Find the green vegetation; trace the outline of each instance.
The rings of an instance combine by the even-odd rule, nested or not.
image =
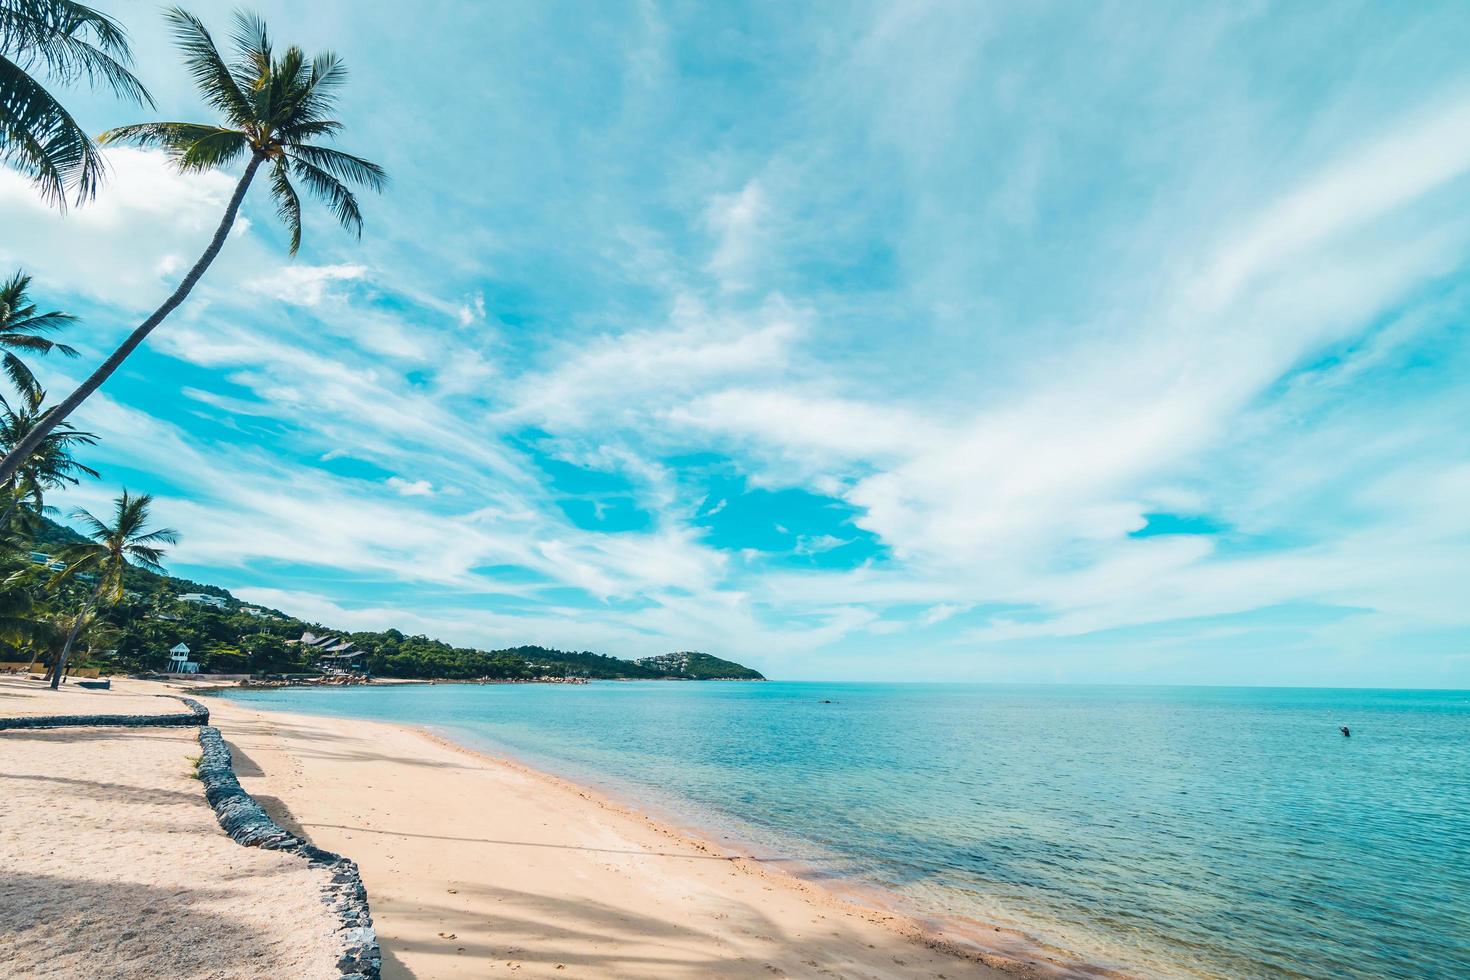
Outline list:
[[[149,572],[162,573],[162,545],[177,542],[177,533],[169,529],[148,529],[147,524],[152,497],[147,494],[132,496],[125,489],[117,500],[112,525],[106,524],[85,510],[78,510],[75,516],[86,526],[88,539],[64,547],[57,559],[63,566],[52,579],[52,585],[85,578],[95,582],[88,597],[75,617],[52,673],[51,686],[57,688],[78,636],[100,609],[115,606],[125,597],[124,573],[134,564]]]
[[[131,54],[126,34],[113,19],[74,0],[0,0],[0,160],[27,176],[50,203],[64,207],[69,194],[80,204],[94,196],[106,169],[90,137],[47,87],[43,79],[69,87],[81,81],[135,102],[153,105],[151,97],[129,70]]]
[[[764,679],[760,673],[736,663],[718,658],[702,652],[688,651],[671,653],[655,657],[643,658],[633,662],[639,666],[653,672],[658,676],[700,680],[715,679],[760,680]]]
[[[316,676],[318,652],[297,642],[306,633],[340,638],[366,654],[367,667],[375,677],[460,680],[476,679],[517,680],[570,676],[597,679],[764,679],[757,671],[702,653],[675,653],[635,661],[589,652],[569,652],[528,645],[494,651],[460,647],[421,635],[407,635],[397,630],[345,632],[240,601],[223,588],[165,575],[131,564],[122,571],[123,592],[116,602],[99,610],[82,633],[92,638],[92,658],[85,665],[113,672],[145,672],[163,670],[172,647],[183,642],[204,672]],[[35,539],[37,551],[63,555],[87,540],[69,528],[42,517]],[[222,608],[178,598],[190,594],[222,598]],[[72,602],[86,601],[73,589]]]

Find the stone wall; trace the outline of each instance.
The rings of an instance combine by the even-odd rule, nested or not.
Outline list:
[[[41,729],[90,726],[95,727],[185,727],[205,725],[209,722],[209,711],[203,704],[190,698],[178,697],[190,710],[186,712],[174,712],[156,715],[124,714],[98,715],[67,715],[0,717],[0,730],[11,729]]]
[[[338,931],[342,950],[337,966],[344,980],[379,980],[381,958],[366,893],[357,865],[351,860],[309,844],[279,826],[240,785],[234,773],[231,756],[217,728],[205,726],[198,731],[202,754],[198,772],[208,801],[225,833],[242,845],[291,852],[328,871],[331,877],[323,890],[323,902],[333,909],[341,924]]]

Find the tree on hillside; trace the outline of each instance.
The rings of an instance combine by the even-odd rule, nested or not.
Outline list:
[[[129,70],[131,54],[126,34],[112,18],[73,0],[0,0],[0,160],[31,178],[47,201],[64,209],[69,195],[79,204],[93,197],[103,176],[105,164],[91,138],[37,76],[42,75],[55,84],[70,86],[82,81],[95,88],[109,88],[117,96],[153,106],[152,98]]]
[[[168,14],[186,65],[205,101],[223,117],[222,123],[155,122],[122,127],[103,134],[101,142],[163,148],[182,172],[201,172],[245,161],[245,167],[214,235],[203,254],[164,303],[125,339],[106,361],[47,417],[51,426],[60,422],[104,383],[139,344],[186,298],[223,247],[249,186],[262,166],[268,166],[271,196],[290,233],[289,251],[294,256],[301,242],[301,203],[293,178],[329,207],[341,225],[361,236],[362,215],[350,185],[362,185],[379,192],[388,181],[384,169],[367,160],[319,143],[338,135],[343,125],[330,117],[347,72],[337,55],[325,52],[308,61],[302,49],[291,45],[277,58],[263,22],[252,14],[238,13],[232,39],[237,52],[234,61],[226,63],[201,20],[176,7]],[[0,460],[0,482],[8,478],[46,434],[39,430]]]
[[[133,563],[157,574],[164,574],[162,545],[176,543],[177,533],[168,528],[151,530],[147,526],[152,498],[149,494],[131,495],[126,490],[116,499],[112,524],[106,524],[84,509],[78,509],[73,515],[90,541],[69,546],[58,556],[65,566],[53,579],[53,586],[86,575],[95,576],[95,586],[73,623],[52,672],[51,687],[57,689],[76,639],[100,606],[116,604],[124,597],[123,572]]]

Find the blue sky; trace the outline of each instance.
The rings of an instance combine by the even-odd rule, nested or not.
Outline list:
[[[386,164],[395,179],[388,195],[364,202],[368,229],[359,244],[314,211],[294,262],[262,186],[207,280],[80,415],[105,441],[89,458],[105,475],[57,503],[96,506],[123,485],[158,494],[157,516],[183,532],[172,569],[331,626],[408,629],[485,647],[532,642],[633,656],[701,648],[785,677],[1470,686],[1470,62],[1470,13],[1459,3],[1157,5],[439,3],[404,19],[400,3],[259,4],[279,41],[338,50],[354,73],[343,97],[344,146]],[[0,266],[33,272],[38,299],[86,317],[70,338],[84,358],[41,364],[47,386],[60,393],[156,303],[204,244],[233,182],[229,174],[179,177],[148,152],[116,151],[113,180],[94,205],[58,218],[15,175],[0,172]],[[161,118],[204,118],[151,3],[108,3],[130,28]],[[148,114],[81,94],[72,100],[94,130]],[[228,6],[192,5],[223,37]]]

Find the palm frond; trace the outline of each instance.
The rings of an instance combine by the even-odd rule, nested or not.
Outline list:
[[[309,77],[302,95],[302,110],[300,118],[307,120],[319,119],[334,108],[338,90],[347,80],[347,71],[344,62],[334,52],[322,52],[313,59],[310,68]]]
[[[290,153],[325,171],[340,180],[364,185],[377,192],[383,191],[388,183],[388,174],[384,168],[363,158],[333,148],[295,142],[286,144]]]
[[[203,124],[172,122],[155,122],[123,126],[105,132],[98,138],[102,144],[120,144],[164,148],[181,172],[199,172],[230,164],[250,150],[249,137],[243,132]]]
[[[278,161],[271,170],[272,194],[277,206],[278,215],[286,226],[290,235],[288,251],[291,256],[295,256],[299,250],[302,234],[301,208],[299,196],[290,181],[287,166],[284,161]]]
[[[106,87],[119,97],[152,107],[154,103],[146,89],[129,69],[132,59],[126,33],[116,21],[96,10],[71,0],[8,0],[0,14],[0,47],[27,68],[42,67],[57,83],[70,84],[84,80],[92,87]]]
[[[31,180],[47,202],[62,209],[67,205],[69,188],[76,202],[81,203],[93,197],[105,173],[105,164],[89,136],[55,97],[18,64],[0,54],[0,159]]]
[[[0,316],[0,329],[9,332],[45,333],[59,329],[70,323],[76,322],[77,318],[75,315],[59,311],[52,311],[42,314],[35,314],[33,305],[28,313],[23,313],[17,318],[6,322]]]
[[[21,315],[29,315],[21,311],[35,309],[27,302],[27,294],[32,278],[21,270],[17,270],[11,277],[0,284],[0,320],[7,320],[11,317]]]
[[[75,544],[63,549],[55,557],[63,566],[61,570],[55,572],[48,581],[48,588],[54,588],[77,577],[78,575],[94,571],[106,561],[107,553],[106,548],[96,545]]]
[[[22,393],[31,393],[39,390],[39,383],[30,368],[14,354],[7,351],[0,355],[0,365],[15,388]]]
[[[283,146],[295,146],[315,138],[333,138],[344,128],[340,122],[333,120],[302,120],[297,117],[277,129]]]
[[[84,508],[77,508],[72,513],[72,519],[82,524],[85,529],[84,534],[95,541],[105,540],[113,532],[108,526]]]
[[[187,172],[201,172],[231,164],[247,153],[250,148],[248,135],[238,130],[215,129],[198,137],[180,154],[177,163],[181,170]]]
[[[342,226],[360,237],[363,223],[361,213],[354,195],[343,183],[329,173],[307,161],[292,151],[289,155],[293,172],[308,188],[316,196],[331,208]]]
[[[119,144],[146,147],[158,147],[168,150],[176,159],[197,142],[219,132],[231,132],[212,125],[180,122],[150,122],[117,127],[106,131],[97,138],[101,144]]]
[[[55,343],[46,338],[22,333],[11,333],[7,331],[0,331],[0,347],[44,353],[48,352],[55,347]]]
[[[250,92],[260,87],[261,82],[269,76],[272,62],[272,49],[266,25],[260,15],[244,10],[238,10],[234,15],[234,24],[231,34],[231,40],[238,53],[238,58],[232,66],[232,73],[243,91]]]
[[[132,536],[131,541],[137,545],[168,544],[177,544],[179,537],[179,532],[172,528],[161,528],[143,534]]]
[[[306,73],[305,54],[299,47],[291,46],[280,59],[273,63],[270,76],[270,83],[267,89],[267,102],[264,112],[264,120],[273,128],[288,122],[298,114]]]
[[[231,123],[242,127],[250,123],[254,116],[252,104],[221,56],[209,32],[198,18],[179,7],[173,7],[166,15],[174,30],[176,44],[183,53],[185,64],[198,90],[208,104],[222,112]]]
[[[149,571],[164,575],[165,570],[162,564],[164,554],[163,549],[139,545],[130,545],[125,550],[125,554],[130,561]]]

